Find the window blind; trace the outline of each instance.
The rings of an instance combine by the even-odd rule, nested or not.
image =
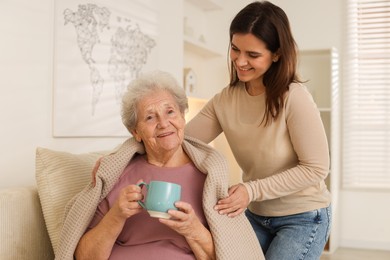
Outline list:
[[[347,45],[345,49],[346,56],[344,61],[346,66],[344,72],[345,80],[343,98],[343,152],[342,185],[346,188],[390,188],[390,0],[347,0]]]

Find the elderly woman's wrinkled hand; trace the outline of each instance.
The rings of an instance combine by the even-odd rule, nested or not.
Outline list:
[[[179,201],[174,204],[180,210],[169,210],[168,213],[173,217],[170,219],[159,219],[160,222],[166,225],[177,232],[185,237],[186,239],[195,240],[199,239],[202,234],[200,232],[204,227],[195,213],[194,209],[192,207],[189,203]]]
[[[143,208],[139,205],[138,201],[143,199],[143,196],[141,192],[141,188],[139,186],[135,185],[128,185],[121,190],[117,200],[113,206],[113,212],[115,212],[116,216],[123,219],[126,219],[132,216],[141,212]]]

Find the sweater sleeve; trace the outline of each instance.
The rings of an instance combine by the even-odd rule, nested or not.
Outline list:
[[[215,139],[222,131],[222,129],[217,117],[215,110],[216,96],[210,100],[202,109],[186,126],[185,131],[186,135],[196,138],[206,143],[209,143]]]
[[[298,87],[291,90],[285,102],[285,120],[291,143],[298,159],[297,165],[287,169],[277,172],[266,178],[254,180],[244,183],[249,193],[251,201],[263,201],[278,198],[292,194],[318,184],[325,179],[329,172],[329,153],[326,135],[318,109],[311,96],[306,89],[302,87]]]

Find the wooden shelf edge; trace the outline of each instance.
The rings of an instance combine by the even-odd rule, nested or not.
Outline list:
[[[211,0],[185,0],[190,3],[191,3],[201,9],[205,11],[211,11],[218,10],[222,9],[221,1]]]
[[[200,55],[204,57],[212,58],[215,57],[219,57],[223,55],[217,51],[212,49],[209,47],[204,43],[191,38],[186,36],[184,36],[184,46],[185,50],[191,51]]]

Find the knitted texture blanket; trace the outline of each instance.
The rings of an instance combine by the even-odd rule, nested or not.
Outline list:
[[[233,218],[218,214],[213,208],[219,199],[226,197],[228,194],[228,172],[226,160],[221,154],[209,146],[193,138],[186,136],[183,145],[185,151],[198,169],[207,175],[204,186],[203,197],[203,209],[214,241],[217,259],[224,260],[234,260],[238,259],[253,260],[265,259],[264,258],[260,245],[252,228],[244,213],[238,216]],[[72,260],[77,245],[79,240],[84,233],[93,217],[98,204],[104,199],[111,190],[121,175],[123,171],[135,153],[141,154],[145,153],[143,145],[139,143],[133,138],[130,138],[119,147],[117,151],[100,159],[100,165],[96,172],[95,183],[92,182],[73,198],[71,199],[66,208],[64,222],[60,235],[58,245],[55,251],[55,260]]]

